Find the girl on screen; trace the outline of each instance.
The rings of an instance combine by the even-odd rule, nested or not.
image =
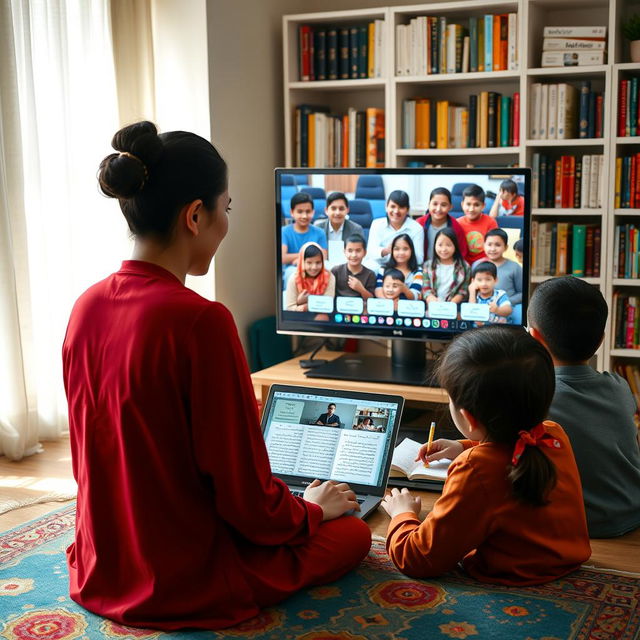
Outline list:
[[[391,253],[387,265],[379,269],[377,274],[375,296],[381,298],[385,297],[383,293],[383,280],[386,272],[390,269],[397,269],[404,275],[404,281],[401,286],[400,299],[420,300],[421,296],[423,280],[423,274],[416,257],[414,245],[410,235],[404,233],[397,236],[392,240],[391,247]]]
[[[452,228],[444,227],[435,236],[433,259],[426,261],[424,265],[423,287],[422,294],[427,304],[431,302],[452,302],[459,304],[467,299],[471,273],[470,265],[463,259],[459,246],[457,236]]]
[[[409,216],[410,203],[408,194],[401,190],[395,190],[388,197],[386,207],[386,217],[374,220],[371,224],[367,247],[367,257],[364,265],[376,272],[382,267],[386,267],[391,255],[392,249],[391,244],[394,237],[402,233],[408,234],[412,239],[418,264],[423,264],[423,253],[424,233],[422,227]]]
[[[120,270],[89,288],[74,304],[63,345],[63,375],[67,395],[73,470],[78,485],[75,539],[67,550],[71,598],[86,609],[124,625],[171,631],[182,628],[216,629],[235,625],[309,585],[333,581],[358,564],[370,547],[370,528],[357,518],[340,516],[359,505],[346,484],[311,482],[302,499],[293,496],[287,486],[272,474],[244,352],[230,311],[224,305],[203,298],[185,285],[186,275],[205,275],[229,225],[228,166],[210,142],[192,133],[176,131],[159,134],[154,123],[140,122],[118,130],[111,143],[115,151],[101,161],[98,182],[104,195],[116,199],[134,237],[133,259],[124,261]]]
[[[460,334],[447,349],[439,365],[438,380],[449,396],[451,417],[464,440],[437,440],[420,448],[416,461],[431,462],[445,457],[452,460],[443,492],[424,521],[420,522],[421,499],[394,488],[382,504],[391,518],[387,535],[387,549],[392,560],[402,572],[414,577],[429,578],[454,570],[460,562],[471,576],[483,582],[520,586],[549,582],[577,569],[591,556],[580,478],[569,439],[560,425],[546,419],[555,388],[554,366],[547,349],[521,328],[489,325]]]
[[[312,241],[301,247],[297,266],[295,274],[288,280],[285,296],[285,305],[287,311],[309,311],[309,295],[335,296],[335,276],[324,267],[324,254],[320,246]]]
[[[438,187],[431,191],[429,198],[428,210],[426,214],[420,217],[416,220],[424,229],[424,261],[433,259],[434,254],[435,236],[439,230],[445,227],[452,229],[455,233],[457,238],[460,251],[464,260],[467,260],[468,254],[468,247],[465,233],[457,219],[453,217],[450,213],[453,206],[451,193],[448,188]]]

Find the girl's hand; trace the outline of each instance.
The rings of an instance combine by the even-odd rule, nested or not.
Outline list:
[[[429,450],[429,455],[427,455],[428,443],[422,445],[415,460],[425,463],[432,462],[443,458],[447,458],[452,460],[456,458],[464,449],[463,445],[457,440],[439,439],[433,441]]]
[[[307,304],[309,295],[308,291],[302,291],[299,295],[298,293],[297,301],[297,305],[301,306]]]
[[[397,515],[408,512],[412,512],[418,517],[422,508],[421,498],[418,496],[412,496],[405,487],[401,491],[396,488],[392,488],[391,493],[385,496],[381,504],[383,508],[392,519]]]
[[[495,301],[492,301],[489,305],[489,309],[491,313],[496,313],[499,308]]]
[[[360,511],[360,507],[356,499],[355,493],[352,491],[347,483],[338,483],[330,480],[323,483],[316,479],[305,488],[303,497],[307,501],[316,504],[322,508],[323,512],[323,521],[331,520],[341,516],[346,512],[352,510]]]
[[[389,255],[391,252],[391,244],[386,247],[382,248],[381,252],[381,256],[383,257]]]
[[[426,302],[429,303],[433,302],[437,302],[438,300],[437,296],[431,294],[426,298]]]

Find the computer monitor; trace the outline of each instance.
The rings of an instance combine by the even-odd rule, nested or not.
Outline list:
[[[391,339],[394,358],[380,370],[358,356],[350,356],[307,375],[425,384],[429,374],[424,363],[424,341],[447,341],[459,333],[486,323],[526,324],[530,255],[530,170],[526,168],[470,168],[324,169],[275,169],[277,330],[281,333],[323,336]]]

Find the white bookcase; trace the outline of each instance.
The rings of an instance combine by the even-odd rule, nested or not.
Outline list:
[[[294,166],[293,116],[296,105],[304,103],[329,105],[339,113],[349,108],[385,107],[386,125],[385,161],[387,167],[404,167],[411,159],[447,166],[464,166],[468,163],[531,166],[533,153],[557,147],[570,153],[604,154],[602,209],[532,209],[533,219],[589,223],[601,222],[601,253],[600,278],[584,278],[600,288],[610,303],[614,290],[627,289],[640,293],[640,280],[613,279],[613,238],[616,221],[623,217],[640,221],[640,209],[614,210],[615,156],[625,150],[640,151],[640,137],[617,138],[617,90],[619,78],[634,72],[640,74],[640,65],[628,62],[628,47],[620,31],[620,20],[629,13],[640,12],[640,2],[636,0],[454,0],[445,2],[344,11],[289,15],[283,16],[284,104],[285,148],[286,166]],[[465,22],[470,15],[518,13],[518,70],[508,71],[402,76],[395,76],[395,27],[419,16],[446,16],[450,22]],[[469,94],[492,90],[507,94],[520,93],[520,145],[512,147],[453,149],[401,149],[402,101],[417,95],[467,104]],[[305,24],[344,25],[360,24],[377,19],[383,19],[386,29],[384,73],[382,78],[312,82],[299,80],[298,43],[298,27]],[[590,80],[595,91],[604,91],[604,137],[597,139],[529,140],[531,114],[529,106],[531,87],[534,82],[578,82]],[[607,26],[607,64],[587,67],[543,68],[539,66],[542,50],[543,26]],[[609,368],[617,358],[636,358],[640,365],[640,350],[613,350],[613,337],[610,328],[596,358],[598,369]],[[532,287],[550,276],[532,276]]]

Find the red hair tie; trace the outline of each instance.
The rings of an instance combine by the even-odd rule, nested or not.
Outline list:
[[[545,425],[541,422],[528,431],[524,430],[519,431],[519,438],[516,442],[512,459],[512,465],[516,467],[526,446],[539,446],[543,445],[548,447],[561,448],[562,446],[561,442],[546,431]]]

